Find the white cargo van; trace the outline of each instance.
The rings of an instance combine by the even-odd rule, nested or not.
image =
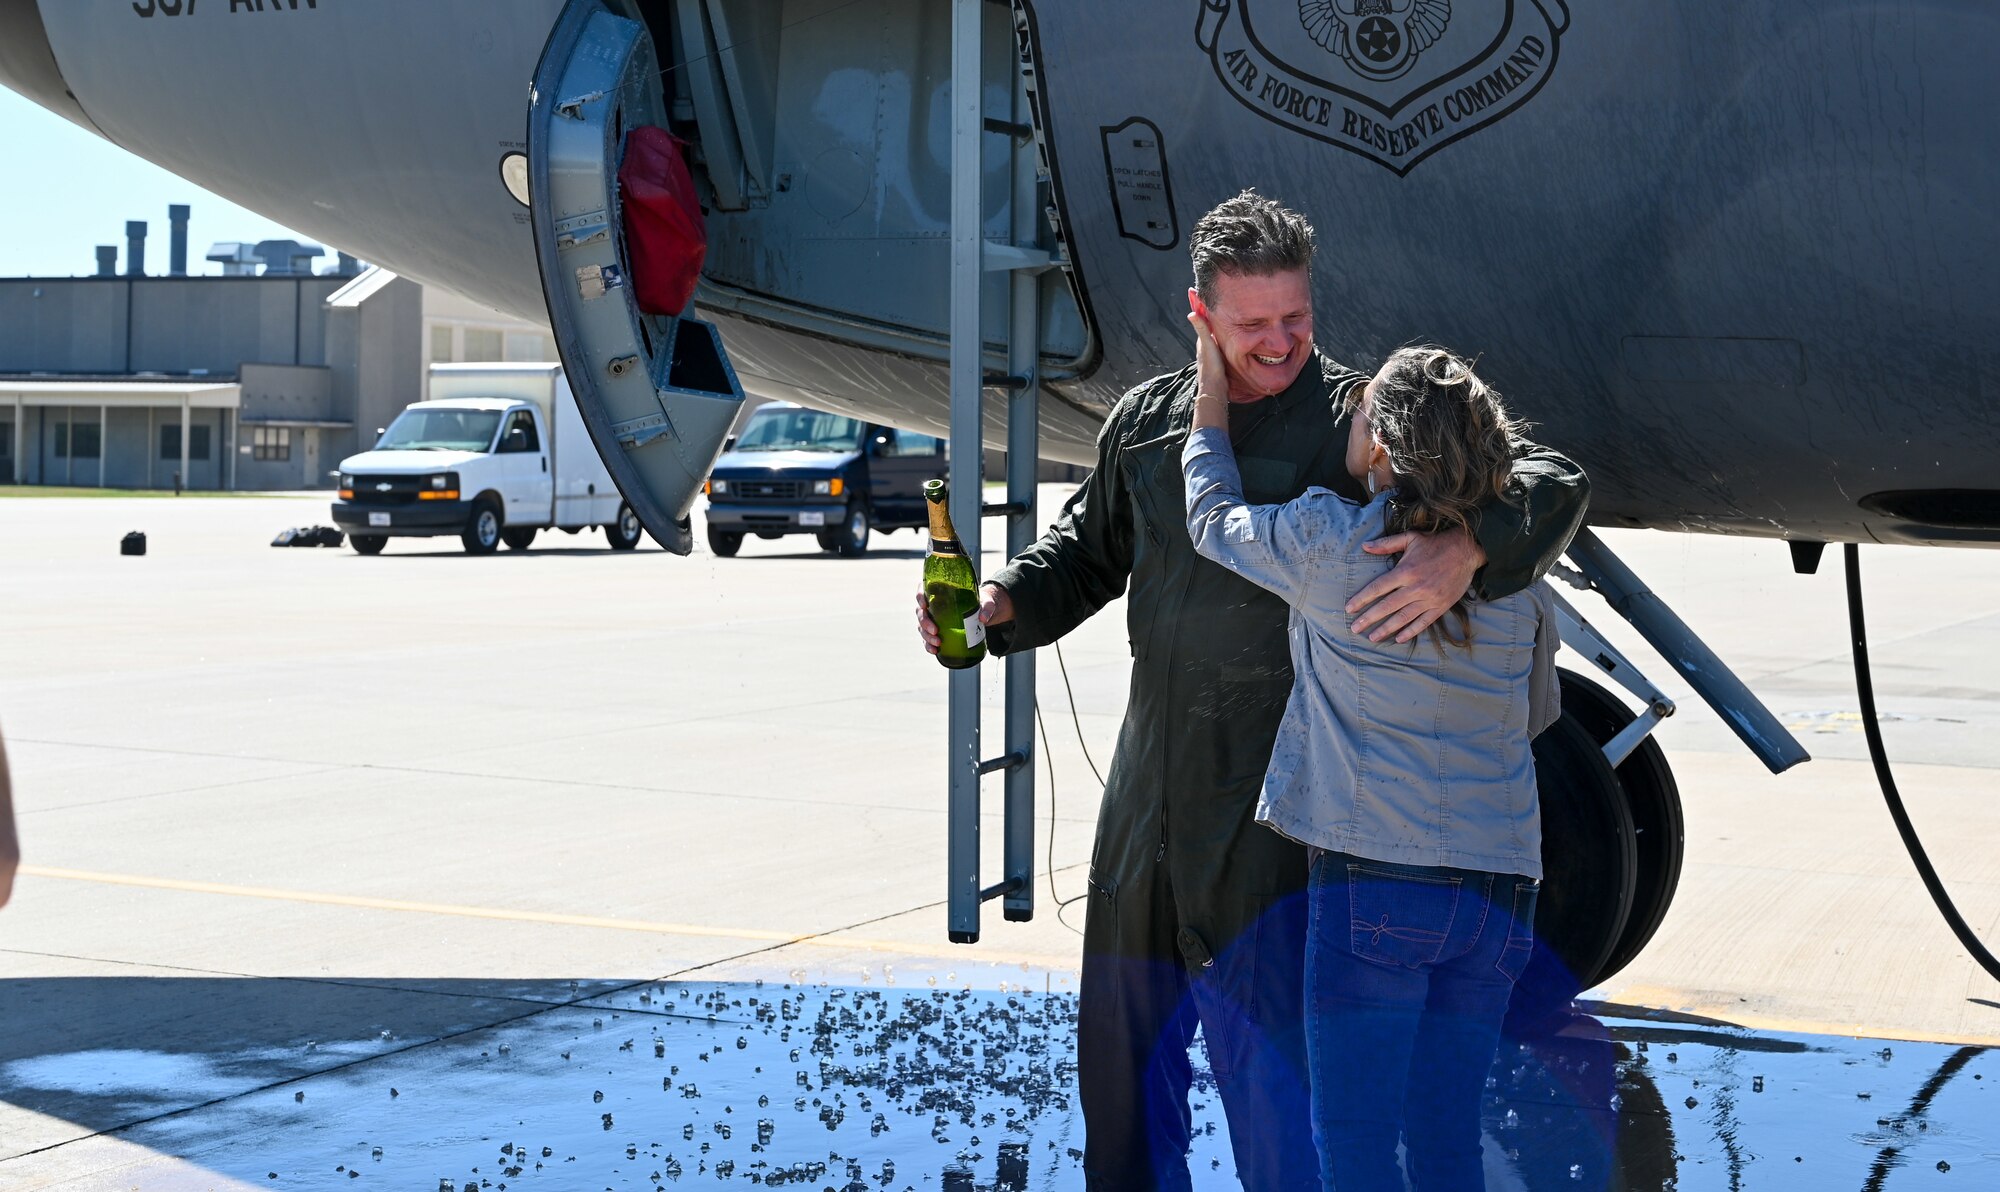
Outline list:
[[[382,551],[389,537],[456,535],[469,553],[492,553],[501,543],[525,551],[542,528],[570,531],[602,527],[612,549],[631,550],[643,533],[637,516],[622,498],[586,430],[560,364],[439,364],[431,367],[429,399],[406,407],[372,449],[341,462],[339,498],[331,514],[356,551],[369,556]]]

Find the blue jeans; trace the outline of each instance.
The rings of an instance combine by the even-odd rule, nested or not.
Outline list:
[[[1520,875],[1393,864],[1332,852],[1319,855],[1311,870],[1307,956],[1307,1038],[1315,1138],[1325,1187],[1343,1192],[1403,1192],[1396,1151],[1399,1134],[1405,1135],[1411,1182],[1419,1192],[1460,1192],[1484,1188],[1479,1107],[1513,986],[1529,960],[1538,881]]]

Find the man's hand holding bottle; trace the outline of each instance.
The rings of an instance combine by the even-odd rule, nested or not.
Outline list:
[[[1014,610],[1010,598],[1004,589],[992,583],[982,583],[979,588],[980,601],[979,614],[981,623],[989,627],[1010,622],[1014,617]],[[937,626],[930,613],[925,593],[920,590],[916,595],[917,619],[920,635],[928,653],[935,655],[939,652],[939,638]]]

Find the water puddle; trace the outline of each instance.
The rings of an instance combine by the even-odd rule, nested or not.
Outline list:
[[[358,1062],[128,1128],[120,1137],[258,1186],[473,1190],[783,1187],[840,1192],[974,1192],[1081,1188],[1084,1135],[1075,1086],[1076,997],[1059,991],[664,982]],[[1507,1040],[1490,1077],[1484,1111],[1489,1188],[1560,1192],[1600,1189],[1849,1189],[2000,1187],[2000,1063],[1984,1048],[1772,1034],[1575,1015],[1530,1039]],[[239,1077],[246,1058],[83,1050],[0,1065],[0,1098],[32,1109],[41,1095],[135,1091],[155,1081],[198,1091],[222,1071]],[[1225,1121],[1210,1073],[1198,1054],[1190,1170],[1196,1189],[1236,1187]],[[361,1051],[375,1039],[324,1045]]]

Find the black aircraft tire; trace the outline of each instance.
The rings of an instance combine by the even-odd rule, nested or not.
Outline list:
[[[530,548],[538,533],[538,527],[524,527],[502,529],[502,538],[508,549],[516,551],[525,551]]]
[[[351,534],[349,538],[349,544],[357,553],[366,556],[380,555],[386,545],[387,535]]]
[[[1638,865],[1633,821],[1619,780],[1582,724],[1567,713],[1533,742],[1541,809],[1544,876],[1534,922],[1535,951],[1516,986],[1509,1012],[1510,1029],[1519,1031],[1567,1006],[1578,993],[1598,982],[1620,940],[1633,905]]]
[[[1597,980],[1601,981],[1623,970],[1642,952],[1665,919],[1676,892],[1684,858],[1685,822],[1676,780],[1658,742],[1649,735],[1616,769],[1634,821],[1638,864],[1634,905],[1619,943]],[[1636,718],[1626,705],[1607,689],[1581,674],[1559,669],[1565,713],[1574,717],[1599,744],[1607,743]]]

